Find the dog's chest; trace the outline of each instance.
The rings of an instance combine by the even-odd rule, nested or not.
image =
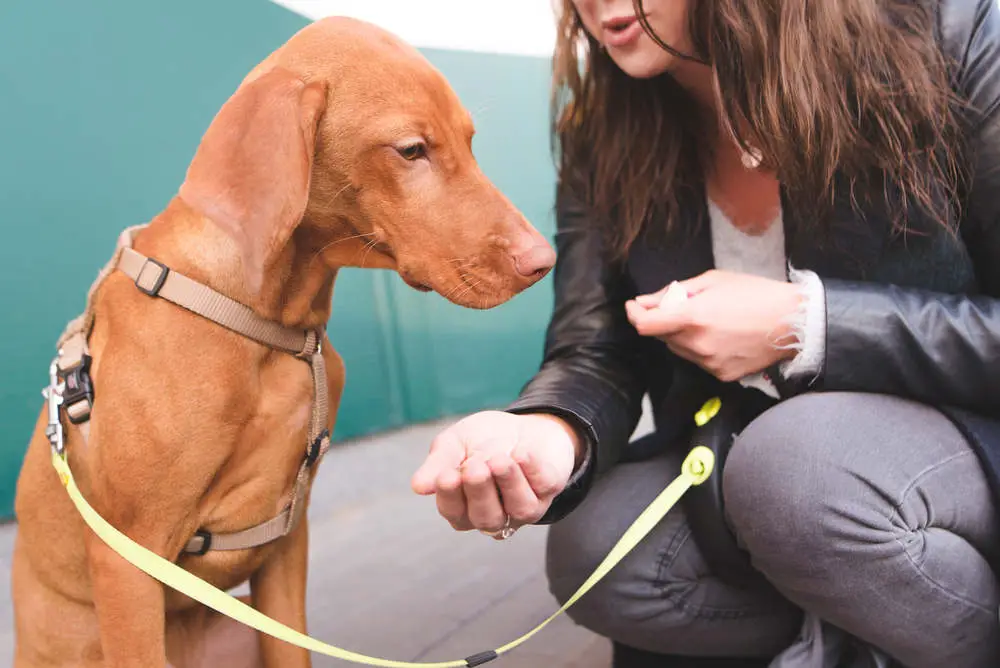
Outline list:
[[[231,444],[232,454],[221,467],[199,506],[200,527],[211,532],[227,532],[240,531],[268,520],[280,513],[289,502],[300,466],[308,450],[309,427],[312,419],[313,386],[297,372],[302,370],[293,366],[261,374],[262,387],[266,387],[250,419],[236,441]],[[184,567],[220,588],[232,588],[246,581],[287,538],[283,538],[260,547],[232,552],[212,551],[202,556],[186,556],[181,560]],[[329,427],[332,431],[344,377],[342,361],[332,350],[323,355],[327,361],[328,379]],[[306,523],[304,513],[300,524]]]

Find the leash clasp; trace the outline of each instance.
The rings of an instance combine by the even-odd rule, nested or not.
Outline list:
[[[60,418],[60,408],[63,403],[63,386],[59,379],[58,358],[51,362],[49,370],[50,381],[48,386],[42,390],[42,395],[47,400],[48,414],[48,421],[45,433],[52,449],[57,455],[63,456],[65,444],[63,427]]]

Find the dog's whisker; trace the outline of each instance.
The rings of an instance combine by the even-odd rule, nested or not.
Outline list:
[[[467,271],[459,271],[462,283],[466,286],[470,286],[475,278]],[[482,282],[477,279],[476,282]]]
[[[454,286],[449,290],[442,296],[447,300],[451,300],[457,292],[465,286],[465,282],[460,282]]]
[[[316,252],[309,261],[309,267],[317,259],[328,249],[332,246],[343,242],[374,235],[374,232],[369,232],[355,235],[335,240],[325,245]],[[332,196],[331,201],[335,201],[345,192],[349,189],[350,184],[343,187]]]
[[[450,299],[454,294],[467,283],[463,280],[454,286],[445,294],[443,296],[446,300]]]
[[[366,243],[364,255],[361,262],[360,267],[363,269],[368,255],[372,249],[374,249],[378,242],[376,238]]]
[[[323,252],[334,245],[355,239],[374,236],[375,234],[373,231],[368,233],[363,233],[335,240],[323,246],[318,252],[319,253]]]
[[[473,111],[469,114],[473,117],[474,122],[479,115],[488,112],[490,108],[489,103],[484,103],[480,105]]]
[[[459,282],[445,294],[441,295],[446,299],[449,299],[460,289],[465,286],[469,285],[468,274],[463,268],[459,267],[457,269]]]
[[[364,234],[360,234],[336,240],[325,245],[316,252],[310,259],[307,266],[311,268],[313,263],[317,260],[321,258],[323,253],[331,247],[339,243],[369,236],[375,233],[366,233]]]
[[[354,235],[340,239],[338,239],[325,245],[315,253],[310,261],[310,265],[324,253],[328,249],[336,244],[356,239],[374,236],[374,232],[370,233],[366,233]]]
[[[480,286],[483,282],[484,281],[476,281],[475,283],[471,285],[465,293],[463,293],[463,296],[469,292],[473,291]]]
[[[472,267],[476,264],[476,260],[466,260],[464,261],[452,261],[455,265],[455,270],[461,273],[468,269]]]
[[[354,257],[357,257],[358,254],[361,254],[363,260],[365,251],[366,251],[371,243],[371,241],[369,241],[356,252]]]
[[[463,297],[468,293],[473,290],[481,284],[483,283],[480,279],[474,283],[469,284],[464,290],[455,296],[455,301],[459,300]]]

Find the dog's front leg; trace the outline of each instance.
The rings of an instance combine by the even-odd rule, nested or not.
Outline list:
[[[283,539],[250,581],[252,601],[255,608],[264,614],[302,633],[306,633],[306,589],[308,558],[308,535],[307,520],[304,515],[295,530]],[[312,665],[309,652],[263,633],[260,637],[263,665],[267,668],[308,668]]]
[[[104,664],[107,668],[155,668],[165,666],[164,617],[164,591],[162,585],[125,560],[94,535],[90,534],[87,540],[87,549],[94,602],[98,620]]]

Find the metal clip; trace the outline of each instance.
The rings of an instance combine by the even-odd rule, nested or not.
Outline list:
[[[48,422],[45,433],[54,452],[59,455],[63,454],[65,445],[63,428],[60,418],[60,408],[63,402],[62,392],[63,388],[58,377],[58,357],[51,364],[49,369],[50,379],[50,385],[43,390],[42,394],[48,402]]]

